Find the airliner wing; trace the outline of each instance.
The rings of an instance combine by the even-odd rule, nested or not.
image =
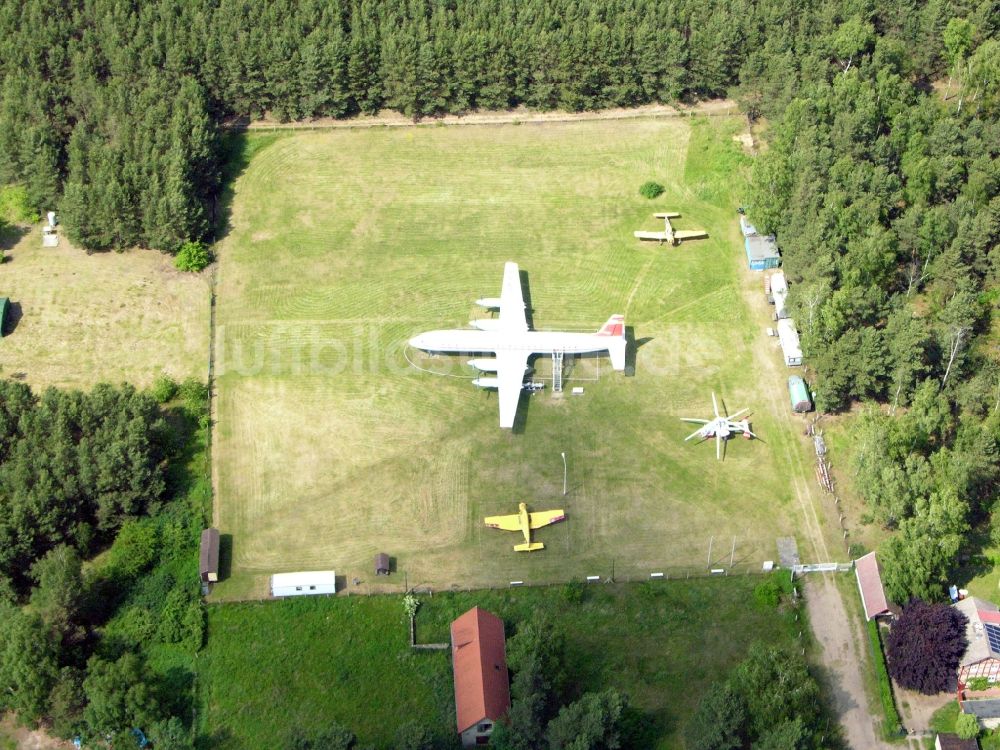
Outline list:
[[[501,330],[512,332],[524,332],[528,330],[525,312],[525,307],[518,266],[515,262],[507,262],[505,266],[500,299],[499,316]]]
[[[512,515],[496,516],[486,517],[483,522],[490,527],[508,531],[521,531],[520,518],[518,514]]]
[[[634,231],[634,236],[641,240],[649,240],[666,241],[668,238],[665,232],[641,231]]]
[[[497,371],[497,385],[501,428],[512,428],[521,394],[527,360],[527,354],[523,352],[499,350],[496,355]]]
[[[550,524],[556,523],[565,519],[565,515],[563,509],[540,512],[533,512],[529,514],[529,524],[531,529],[537,529]]]

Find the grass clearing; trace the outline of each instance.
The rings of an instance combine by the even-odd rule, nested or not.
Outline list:
[[[775,536],[798,535],[802,559],[827,558],[806,445],[788,411],[784,369],[763,330],[767,320],[759,275],[746,271],[735,214],[748,161],[732,137],[744,124],[736,118],[675,118],[627,121],[269,134],[234,185],[230,232],[219,248],[216,432],[214,438],[217,523],[233,540],[232,576],[214,590],[218,599],[265,596],[268,573],[324,567],[367,580],[373,553],[388,551],[410,583],[462,588],[517,581],[556,581],[591,574],[645,577],[652,570],[728,566],[735,536],[734,564],[755,567],[775,556]],[[503,261],[516,260],[528,277],[529,302],[537,327],[596,330],[610,314],[623,311],[639,342],[634,379],[612,372],[606,358],[576,361],[568,384],[585,386],[583,398],[542,393],[523,400],[516,434],[498,429],[496,397],[473,388],[465,362],[408,353],[420,367],[455,377],[440,376],[412,368],[403,355],[407,338],[426,329],[462,326],[478,312],[472,300],[499,292]],[[677,417],[709,414],[714,389],[732,410],[750,406],[761,442],[731,441],[726,463],[716,464],[713,447],[682,442],[690,430]],[[514,555],[512,536],[482,528],[482,516],[513,511],[520,499],[536,508],[563,507],[570,520],[538,535],[548,548],[542,555]],[[633,240],[633,229],[656,227],[652,211],[681,210],[678,228],[705,227],[711,239],[670,248]],[[653,202],[639,196],[638,187],[651,178],[667,189]],[[563,498],[561,451],[568,455],[569,493]],[[536,362],[536,379],[551,375],[548,357]]]
[[[356,731],[362,743],[391,749],[397,727],[407,719],[416,718],[442,737],[454,737],[454,704],[449,652],[412,652],[400,596],[319,598],[210,606],[208,645],[199,658],[200,715],[205,742],[214,748],[278,747],[292,727],[320,728],[333,719]],[[644,727],[630,747],[680,748],[684,721],[692,714],[704,690],[724,677],[743,657],[751,642],[762,637],[779,646],[793,647],[801,624],[787,604],[768,609],[753,604],[753,588],[763,580],[757,576],[589,587],[580,603],[571,603],[559,587],[452,593],[423,597],[416,621],[419,642],[447,642],[450,621],[476,604],[503,617],[508,635],[536,613],[551,616],[566,635],[566,667],[576,695],[613,686],[628,692]]]
[[[86,389],[99,382],[129,382],[142,387],[150,384],[161,371],[179,379],[195,376],[204,381],[207,374],[210,294],[208,278],[174,271],[169,257],[149,250],[90,254],[69,245],[63,236],[57,248],[41,248],[40,229],[36,226],[18,239],[0,266],[1,294],[11,301],[4,337],[0,343],[2,376],[23,379],[37,389],[52,386]]]

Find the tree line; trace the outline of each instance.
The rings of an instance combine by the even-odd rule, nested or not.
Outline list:
[[[886,3],[789,3],[777,0],[488,0],[473,2],[446,0],[265,0],[158,0],[139,4],[120,0],[1,0],[0,5],[0,183],[23,183],[37,209],[60,208],[70,239],[89,250],[143,245],[174,252],[186,241],[211,239],[220,177],[219,125],[229,120],[268,114],[280,120],[349,116],[392,108],[415,117],[518,106],[572,111],[717,96],[739,86],[750,112],[772,110],[804,81],[819,78],[830,65],[856,70],[875,27],[891,31],[902,50],[885,55],[915,59],[920,71],[937,71],[946,64],[940,28],[948,9],[940,2]],[[964,80],[986,80],[984,52]],[[989,4],[976,16],[979,32],[988,30]],[[980,103],[994,94],[984,91],[974,96]]]
[[[754,163],[747,210],[761,229],[776,231],[790,281],[789,305],[799,328],[820,411],[839,412],[860,401],[868,404],[853,426],[853,459],[847,468],[868,505],[865,519],[894,531],[880,551],[886,589],[894,601],[942,599],[946,583],[960,575],[960,559],[977,553],[991,525],[1000,468],[1000,360],[992,327],[1000,297],[1000,22],[990,3],[927,4],[908,12],[874,10],[842,23],[834,35],[802,59],[772,45],[772,54],[753,63],[766,72],[755,81],[742,83],[739,94],[748,110],[770,117],[766,151]],[[766,67],[786,67],[796,87],[774,88]]]

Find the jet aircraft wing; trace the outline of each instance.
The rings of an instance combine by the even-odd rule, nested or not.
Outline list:
[[[507,262],[505,265],[500,300],[499,312],[500,330],[511,332],[526,332],[528,328],[526,320],[525,307],[518,266],[515,262]]]
[[[501,350],[496,352],[497,384],[500,418],[500,428],[512,428],[521,394],[528,354],[522,351]]]
[[[512,515],[496,516],[486,517],[483,522],[488,526],[508,531],[521,531],[520,517],[517,513]]]
[[[529,514],[529,524],[531,529],[537,529],[561,521],[565,519],[565,515],[563,509],[554,510],[539,512],[533,512]]]

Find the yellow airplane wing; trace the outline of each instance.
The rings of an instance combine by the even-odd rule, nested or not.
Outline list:
[[[637,239],[644,240],[666,241],[668,238],[666,232],[640,231],[634,231],[634,235]]]
[[[508,531],[521,531],[520,516],[516,514],[512,515],[485,517],[484,522],[487,526]]]
[[[707,232],[702,230],[675,230],[674,235],[675,239],[680,240],[707,238],[708,236]]]
[[[554,510],[539,512],[534,512],[529,514],[529,523],[531,529],[535,529],[562,521],[566,518],[563,509]]]

